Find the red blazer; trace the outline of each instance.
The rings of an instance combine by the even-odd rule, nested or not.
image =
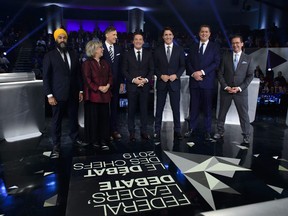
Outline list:
[[[84,83],[84,100],[93,102],[98,103],[109,103],[111,99],[112,94],[110,88],[111,90],[112,84],[112,75],[110,67],[108,63],[103,59],[100,60],[100,66],[96,60],[91,58],[82,63],[82,71]],[[109,82],[110,86],[109,90],[105,93],[102,93],[99,89],[98,91],[99,86],[104,86],[108,84]]]

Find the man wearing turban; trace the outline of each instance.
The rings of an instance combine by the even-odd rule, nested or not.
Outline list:
[[[52,114],[51,129],[53,149],[51,154],[51,158],[57,158],[59,157],[61,142],[61,127],[65,109],[67,108],[70,131],[69,135],[74,143],[83,146],[86,144],[79,140],[78,123],[78,105],[83,99],[83,93],[79,60],[76,53],[67,50],[67,42],[68,36],[65,30],[61,28],[59,28],[54,31],[54,36],[56,47],[44,56],[43,65],[43,78],[44,92],[48,99],[48,103],[52,108]]]

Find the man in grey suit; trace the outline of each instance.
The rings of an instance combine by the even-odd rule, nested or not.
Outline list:
[[[236,35],[231,38],[231,42],[233,51],[232,53],[228,53],[223,56],[219,71],[218,72],[218,79],[221,85],[220,96],[220,107],[218,116],[217,127],[217,131],[214,136],[215,140],[224,137],[224,125],[227,113],[233,99],[239,116],[243,137],[243,142],[248,145],[249,141],[250,127],[250,122],[248,112],[248,90],[247,88],[251,82],[253,78],[253,71],[255,67],[252,58],[243,52],[242,51],[243,44],[243,40],[240,35]]]

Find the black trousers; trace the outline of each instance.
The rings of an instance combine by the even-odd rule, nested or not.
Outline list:
[[[110,136],[109,133],[110,129],[109,108],[109,103],[96,103],[88,101],[85,101],[84,106],[84,123],[85,129],[84,127],[85,137],[85,142],[92,143],[97,143],[104,142],[107,144],[109,141]]]
[[[61,144],[62,126],[62,121],[65,114],[66,108],[67,110],[68,117],[69,121],[69,125],[70,129],[69,135],[72,140],[72,141],[76,141],[79,137],[79,133],[78,128],[79,130],[78,117],[78,112],[79,102],[76,100],[69,99],[68,101],[58,101],[56,106],[52,106],[52,141],[54,146],[57,145],[59,146]]]
[[[138,88],[137,90],[132,92],[128,90],[128,129],[130,133],[135,133],[135,117],[138,104],[139,104],[140,115],[141,129],[141,133],[147,133],[147,129],[148,109],[148,101],[149,91],[147,91],[147,89]]]

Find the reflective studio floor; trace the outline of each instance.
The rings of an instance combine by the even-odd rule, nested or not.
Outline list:
[[[288,197],[288,128],[285,124],[286,112],[272,112],[265,110],[257,110],[256,119],[252,124],[251,140],[249,145],[243,145],[241,131],[239,125],[226,125],[226,132],[223,140],[205,142],[200,116],[199,126],[191,138],[180,140],[173,140],[173,125],[171,121],[163,123],[161,138],[161,143],[140,140],[140,134],[136,132],[136,142],[130,143],[126,124],[127,114],[123,109],[120,114],[120,131],[123,137],[120,141],[112,141],[110,151],[104,152],[89,146],[85,148],[73,146],[68,136],[67,121],[63,123],[64,132],[62,138],[61,155],[59,159],[49,159],[51,148],[49,138],[49,129],[50,117],[46,121],[46,130],[41,137],[9,143],[4,140],[0,141],[0,215],[11,216],[37,216],[90,215],[85,213],[73,213],[72,209],[82,210],[81,191],[91,191],[91,184],[79,183],[79,191],[73,186],[76,177],[71,174],[71,167],[74,160],[84,160],[94,158],[111,158],[128,153],[137,155],[142,152],[154,152],[185,194],[191,204],[135,213],[130,215],[196,215],[202,212],[222,209],[284,198]],[[149,117],[149,133],[153,133],[153,116],[151,111]],[[106,212],[106,215],[120,215],[120,211],[116,211]],[[183,122],[182,130],[183,134],[187,129],[187,123]],[[99,185],[97,178],[92,185]],[[74,200],[73,204],[66,200]],[[137,205],[139,210],[142,205]],[[138,119],[136,125],[139,125]]]

